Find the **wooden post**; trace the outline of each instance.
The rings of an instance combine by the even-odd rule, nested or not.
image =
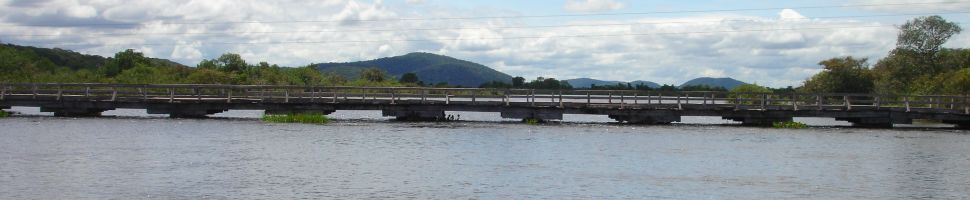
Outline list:
[[[225,102],[230,103],[231,103],[232,99],[232,91],[234,91],[230,88],[227,93],[227,101]]]
[[[284,89],[284,103],[289,103],[289,94],[288,89]]]
[[[58,86],[58,91],[56,100],[60,101],[62,98],[63,90],[60,84]]]
[[[818,110],[822,110],[823,106],[822,108],[822,99],[821,95],[816,95],[816,105]]]
[[[586,92],[587,96],[586,94],[587,98],[587,108],[591,103],[591,96],[589,91]]]
[[[881,108],[881,98],[880,96],[876,96],[875,98],[875,102],[874,102],[876,109],[876,110],[880,110]]]
[[[904,99],[905,104],[906,112],[910,112],[911,110],[909,98],[909,96],[905,96]]]
[[[561,91],[560,89],[559,94],[559,106],[560,108],[564,108],[562,89]]]
[[[112,95],[111,100],[112,102],[116,101],[117,93],[117,87],[112,87]]]
[[[168,88],[169,94],[170,92],[169,101],[170,103],[174,102],[174,97],[175,93],[174,88]]]
[[[742,95],[740,94],[734,94],[736,95],[735,100],[735,110],[740,110],[740,106],[742,102],[742,97],[741,99]]]
[[[705,107],[707,107],[707,103],[708,101],[706,93],[702,93],[702,101],[703,99],[702,105]]]
[[[197,88],[193,88],[193,92],[194,92],[196,96],[198,101],[201,101],[202,99],[201,90],[200,90]]]
[[[531,92],[531,105],[534,106],[535,106],[535,89],[532,89]]]
[[[0,87],[0,100],[5,100],[5,98],[7,87],[6,85],[3,85],[1,89]]]
[[[766,94],[762,94],[761,108],[763,111],[766,110],[767,103],[768,99],[768,95]]]
[[[677,104],[678,110],[683,110],[683,108],[681,102],[681,95],[675,95],[677,96],[676,100],[677,98]]]
[[[450,97],[448,93],[450,92],[446,91],[445,90],[444,97],[445,95],[446,105],[449,104],[450,104]]]
[[[849,99],[849,96],[845,95],[847,96],[844,96],[844,105],[846,106],[846,110],[851,110],[852,108],[851,103]]]
[[[620,108],[624,108],[623,107],[625,103],[625,96],[621,91],[620,96],[620,100],[621,100],[619,104]]]
[[[690,101],[690,93],[686,92],[684,92],[685,100],[685,104],[690,104],[689,101],[690,103],[689,99]]]
[[[147,88],[139,88],[140,92],[141,92],[143,97],[143,101],[147,102],[148,100],[147,92]]]
[[[396,98],[395,92],[392,88],[390,91],[391,95],[391,104],[396,104],[396,101],[395,96]]]
[[[648,91],[646,96],[647,98],[647,104],[650,105],[652,104],[652,100],[651,98],[652,96]]]
[[[797,95],[796,93],[792,93],[792,100],[791,98],[792,103],[793,111],[797,111],[798,110],[797,99]]]
[[[506,106],[510,106],[510,101],[511,101],[510,97],[511,99],[509,92],[510,94],[510,90],[508,89],[507,88],[504,92],[504,99],[503,99]]]
[[[950,97],[950,101],[951,99],[949,109],[953,110],[954,109],[955,99],[954,97]]]
[[[968,106],[968,99],[967,95],[965,93],[963,96],[963,105],[965,110],[965,114],[970,115],[970,106]]]
[[[421,103],[424,104],[426,100],[427,90],[425,89],[421,89]]]
[[[38,94],[38,86],[35,84],[33,84],[32,87],[32,98],[35,99],[37,98]]]
[[[608,95],[608,104],[612,104],[612,92],[609,92]]]
[[[367,92],[366,91],[362,89],[361,92],[362,96],[361,99],[362,101],[360,102],[366,102],[366,99],[367,95],[366,97]]]
[[[636,92],[634,92],[634,104],[638,104],[638,93]]]
[[[337,103],[338,97],[338,93],[339,89],[335,88],[332,88],[332,103]]]
[[[477,95],[477,91],[473,90],[471,90],[472,92],[472,103],[473,105],[477,103],[476,101],[477,101],[476,99]]]

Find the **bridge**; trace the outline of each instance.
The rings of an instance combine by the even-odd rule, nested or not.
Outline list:
[[[445,119],[445,111],[500,112],[502,118],[548,120],[561,120],[564,114],[605,115],[619,122],[635,124],[665,124],[680,121],[682,116],[716,116],[750,125],[769,125],[775,122],[792,121],[793,117],[826,117],[849,122],[862,127],[891,127],[895,124],[909,124],[916,120],[931,120],[955,125],[959,128],[970,129],[970,104],[967,96],[906,96],[859,94],[750,93],[714,92],[671,92],[616,90],[559,90],[403,87],[343,87],[309,86],[159,84],[30,83],[0,84],[0,109],[8,109],[12,106],[39,107],[42,112],[53,112],[55,116],[98,116],[105,111],[122,108],[131,109],[145,109],[150,114],[167,114],[172,117],[197,118],[230,110],[263,110],[268,114],[307,113],[329,114],[338,110],[381,110],[383,115],[411,121],[428,121]]]

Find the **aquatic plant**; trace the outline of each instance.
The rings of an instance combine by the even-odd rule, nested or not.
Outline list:
[[[11,114],[7,112],[3,111],[0,111],[0,118],[2,118],[9,117]]]
[[[808,128],[808,125],[807,125],[803,123],[791,121],[786,121],[784,122],[774,122],[773,125],[774,128],[794,129],[801,129]]]
[[[542,122],[538,119],[534,118],[530,118],[522,120],[527,124],[532,125],[537,125]]]
[[[317,124],[327,124],[330,120],[327,116],[323,114],[307,113],[300,113],[298,114],[272,115],[264,115],[261,120],[265,122],[276,123],[294,123]]]

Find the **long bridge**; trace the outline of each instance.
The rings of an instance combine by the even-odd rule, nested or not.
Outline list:
[[[553,90],[464,88],[288,86],[254,85],[137,84],[53,83],[19,83],[15,84],[0,84],[0,109],[8,109],[13,106],[39,107],[42,112],[52,112],[57,116],[98,116],[105,111],[122,108],[131,109],[146,109],[149,114],[167,114],[173,117],[196,118],[230,110],[265,110],[266,114],[311,113],[329,114],[338,110],[381,110],[384,116],[395,117],[400,120],[428,121],[444,119],[446,111],[499,112],[502,118],[548,120],[561,120],[564,114],[606,115],[619,122],[637,124],[665,124],[680,121],[682,116],[716,116],[750,125],[769,125],[775,122],[792,121],[793,117],[826,117],[849,122],[862,127],[891,127],[895,124],[910,124],[915,119],[933,120],[955,125],[959,128],[970,129],[970,104],[967,96],[904,96],[861,94],[749,93],[715,92],[671,92],[616,90]]]

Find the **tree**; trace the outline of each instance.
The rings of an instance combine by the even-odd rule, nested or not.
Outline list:
[[[730,90],[729,99],[736,99],[738,98],[743,99],[748,99],[746,100],[741,100],[741,104],[757,104],[761,102],[756,99],[761,99],[762,95],[768,93],[772,93],[772,90],[766,87],[755,84],[744,84],[736,87]],[[728,101],[732,103],[738,102],[735,100]]]
[[[410,72],[402,75],[399,81],[401,83],[415,83],[419,82],[419,78],[418,77],[415,73],[410,73]]]
[[[525,78],[516,76],[512,80],[512,87],[515,88],[521,88],[524,86],[525,82]]]
[[[942,46],[952,36],[961,32],[962,28],[958,24],[947,21],[941,17],[935,15],[933,16],[921,17],[911,20],[899,27],[900,31],[897,40],[897,50],[910,51],[916,54],[921,64],[933,66],[936,57]]]
[[[869,93],[873,91],[874,85],[874,75],[867,65],[867,59],[863,58],[859,59],[849,56],[847,57],[832,58],[821,62],[818,64],[824,66],[823,72],[817,74],[806,81],[803,88],[806,92],[821,93]]]
[[[241,58],[240,54],[231,53],[227,53],[220,56],[217,60],[217,64],[221,70],[228,72],[239,72],[247,70],[248,66],[245,60]]]
[[[116,53],[114,57],[109,60],[101,71],[107,76],[112,77],[122,73],[122,71],[134,68],[138,65],[149,65],[148,59],[141,52],[137,52],[132,49],[128,49],[121,52]]]
[[[360,75],[360,79],[362,79],[371,82],[383,82],[385,79],[385,74],[382,70],[374,68],[368,68],[370,69],[365,69],[361,71]]]

